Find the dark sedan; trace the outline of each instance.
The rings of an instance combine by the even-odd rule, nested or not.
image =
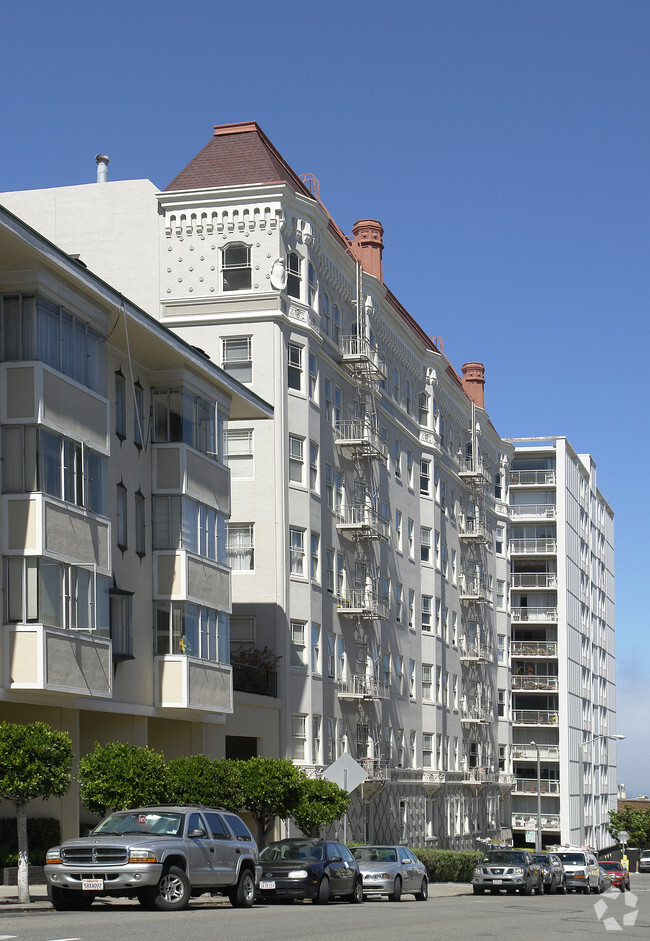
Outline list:
[[[541,865],[544,890],[546,894],[566,893],[566,877],[562,863],[558,856],[552,853],[537,853],[533,855],[533,859]]]
[[[314,839],[286,839],[269,844],[260,854],[262,873],[257,895],[258,901],[278,899],[282,900],[308,899],[317,904],[325,904],[332,898],[347,898],[350,902],[359,903],[363,901],[363,881],[357,862],[347,848],[339,842]]]

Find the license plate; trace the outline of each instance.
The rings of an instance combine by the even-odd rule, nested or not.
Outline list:
[[[275,881],[262,881],[258,884],[261,890],[273,890],[277,887]]]
[[[82,891],[102,891],[104,887],[103,879],[82,879]]]
[[[503,880],[499,879],[493,879],[493,884],[502,884]]]

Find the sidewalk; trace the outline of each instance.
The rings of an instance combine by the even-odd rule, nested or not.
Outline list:
[[[4,914],[26,912],[51,909],[51,904],[47,896],[47,889],[45,885],[30,885],[30,903],[22,903],[18,902],[18,891],[16,886],[8,886],[0,885],[0,917]],[[429,883],[429,898],[446,897],[469,894],[471,893],[471,885],[464,883]],[[123,898],[117,899],[103,898],[103,903],[108,905],[112,903],[122,905],[129,904],[138,905],[136,901]],[[209,898],[210,904],[223,900],[218,896]],[[191,905],[201,904],[202,898],[192,900]],[[224,898],[224,904],[229,904]]]

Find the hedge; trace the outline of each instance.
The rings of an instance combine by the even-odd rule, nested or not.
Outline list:
[[[412,848],[413,853],[424,863],[427,870],[427,874],[430,882],[471,882],[473,869],[484,854],[476,851],[458,851],[424,848]]]
[[[42,866],[45,862],[45,854],[49,848],[60,843],[61,837],[60,822],[55,818],[27,818],[27,824],[29,855],[29,865],[36,866]],[[16,817],[0,818],[0,866],[9,867],[17,865],[18,855]]]

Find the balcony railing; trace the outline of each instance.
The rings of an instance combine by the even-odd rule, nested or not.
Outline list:
[[[336,427],[336,445],[343,449],[347,450],[358,456],[374,459],[385,460],[388,454],[388,446],[375,427],[369,421],[359,420],[346,420],[337,422]]]
[[[375,380],[379,381],[387,378],[387,369],[385,361],[378,349],[366,337],[354,335],[342,337],[340,343],[342,361],[351,371],[355,378]]]
[[[338,514],[337,529],[360,538],[375,539],[387,539],[389,534],[389,522],[373,508],[362,504],[343,507]]]
[[[459,476],[466,479],[475,479],[477,483],[486,483],[490,480],[490,475],[482,458],[475,458],[468,457],[460,460],[459,465]]]
[[[493,711],[490,707],[479,705],[471,705],[473,706],[462,707],[460,717],[462,723],[469,724],[478,724],[491,723],[493,720]]]
[[[277,697],[277,672],[248,664],[236,664],[232,664],[233,686],[234,691],[257,694],[266,696]]]
[[[340,615],[367,618],[376,618],[389,619],[389,603],[387,598],[370,591],[362,589],[356,589],[340,593],[337,597],[337,610]]]
[[[513,710],[512,717],[514,725],[535,726],[556,726],[558,723],[558,712],[551,710]]]
[[[486,581],[484,579],[461,576],[459,588],[459,600],[465,601],[487,602],[490,594]]]
[[[509,476],[509,481],[511,486],[554,486],[556,481],[556,473],[554,469],[542,470],[510,471]]]
[[[554,519],[556,515],[556,508],[555,504],[510,504],[510,514],[512,518],[528,517],[533,518]]]
[[[535,829],[537,824],[537,816],[529,813],[524,814],[518,813],[512,814],[512,825],[513,829]],[[560,826],[560,816],[552,814],[541,814],[541,821],[542,829],[551,830],[558,830]]]
[[[461,540],[483,543],[488,543],[491,538],[487,524],[483,520],[471,517],[465,517],[460,520],[460,526],[458,535]]]
[[[527,606],[525,607],[512,607],[511,612],[513,622],[522,622],[526,621],[531,622],[557,622],[557,607],[533,607]]]
[[[532,794],[536,795],[538,792],[538,783],[536,778],[516,778],[513,791],[519,794]],[[540,783],[540,789],[539,791],[541,795],[556,795],[560,793],[559,781],[555,780],[542,780]]]
[[[510,540],[509,545],[511,555],[528,554],[543,554],[547,555],[556,554],[557,550],[557,543],[556,538],[515,538]]]
[[[557,573],[521,573],[517,572],[512,574],[512,580],[511,587],[514,589],[557,589]]]
[[[511,655],[514,659],[516,657],[537,658],[553,658],[557,657],[557,642],[543,642],[511,641]]]
[[[491,661],[493,658],[493,649],[492,644],[475,642],[465,642],[461,639],[459,655],[461,661]]]
[[[537,748],[532,745],[513,745],[512,750],[512,756],[513,760],[536,760],[537,756]],[[559,746],[555,745],[540,745],[539,750],[540,760],[559,760]]]
[[[338,694],[341,699],[354,699],[385,700],[390,697],[390,685],[381,683],[373,678],[362,675],[351,675],[340,678],[337,682],[337,690]]]
[[[558,677],[553,675],[513,675],[511,685],[512,691],[537,691],[554,692],[558,690]]]

